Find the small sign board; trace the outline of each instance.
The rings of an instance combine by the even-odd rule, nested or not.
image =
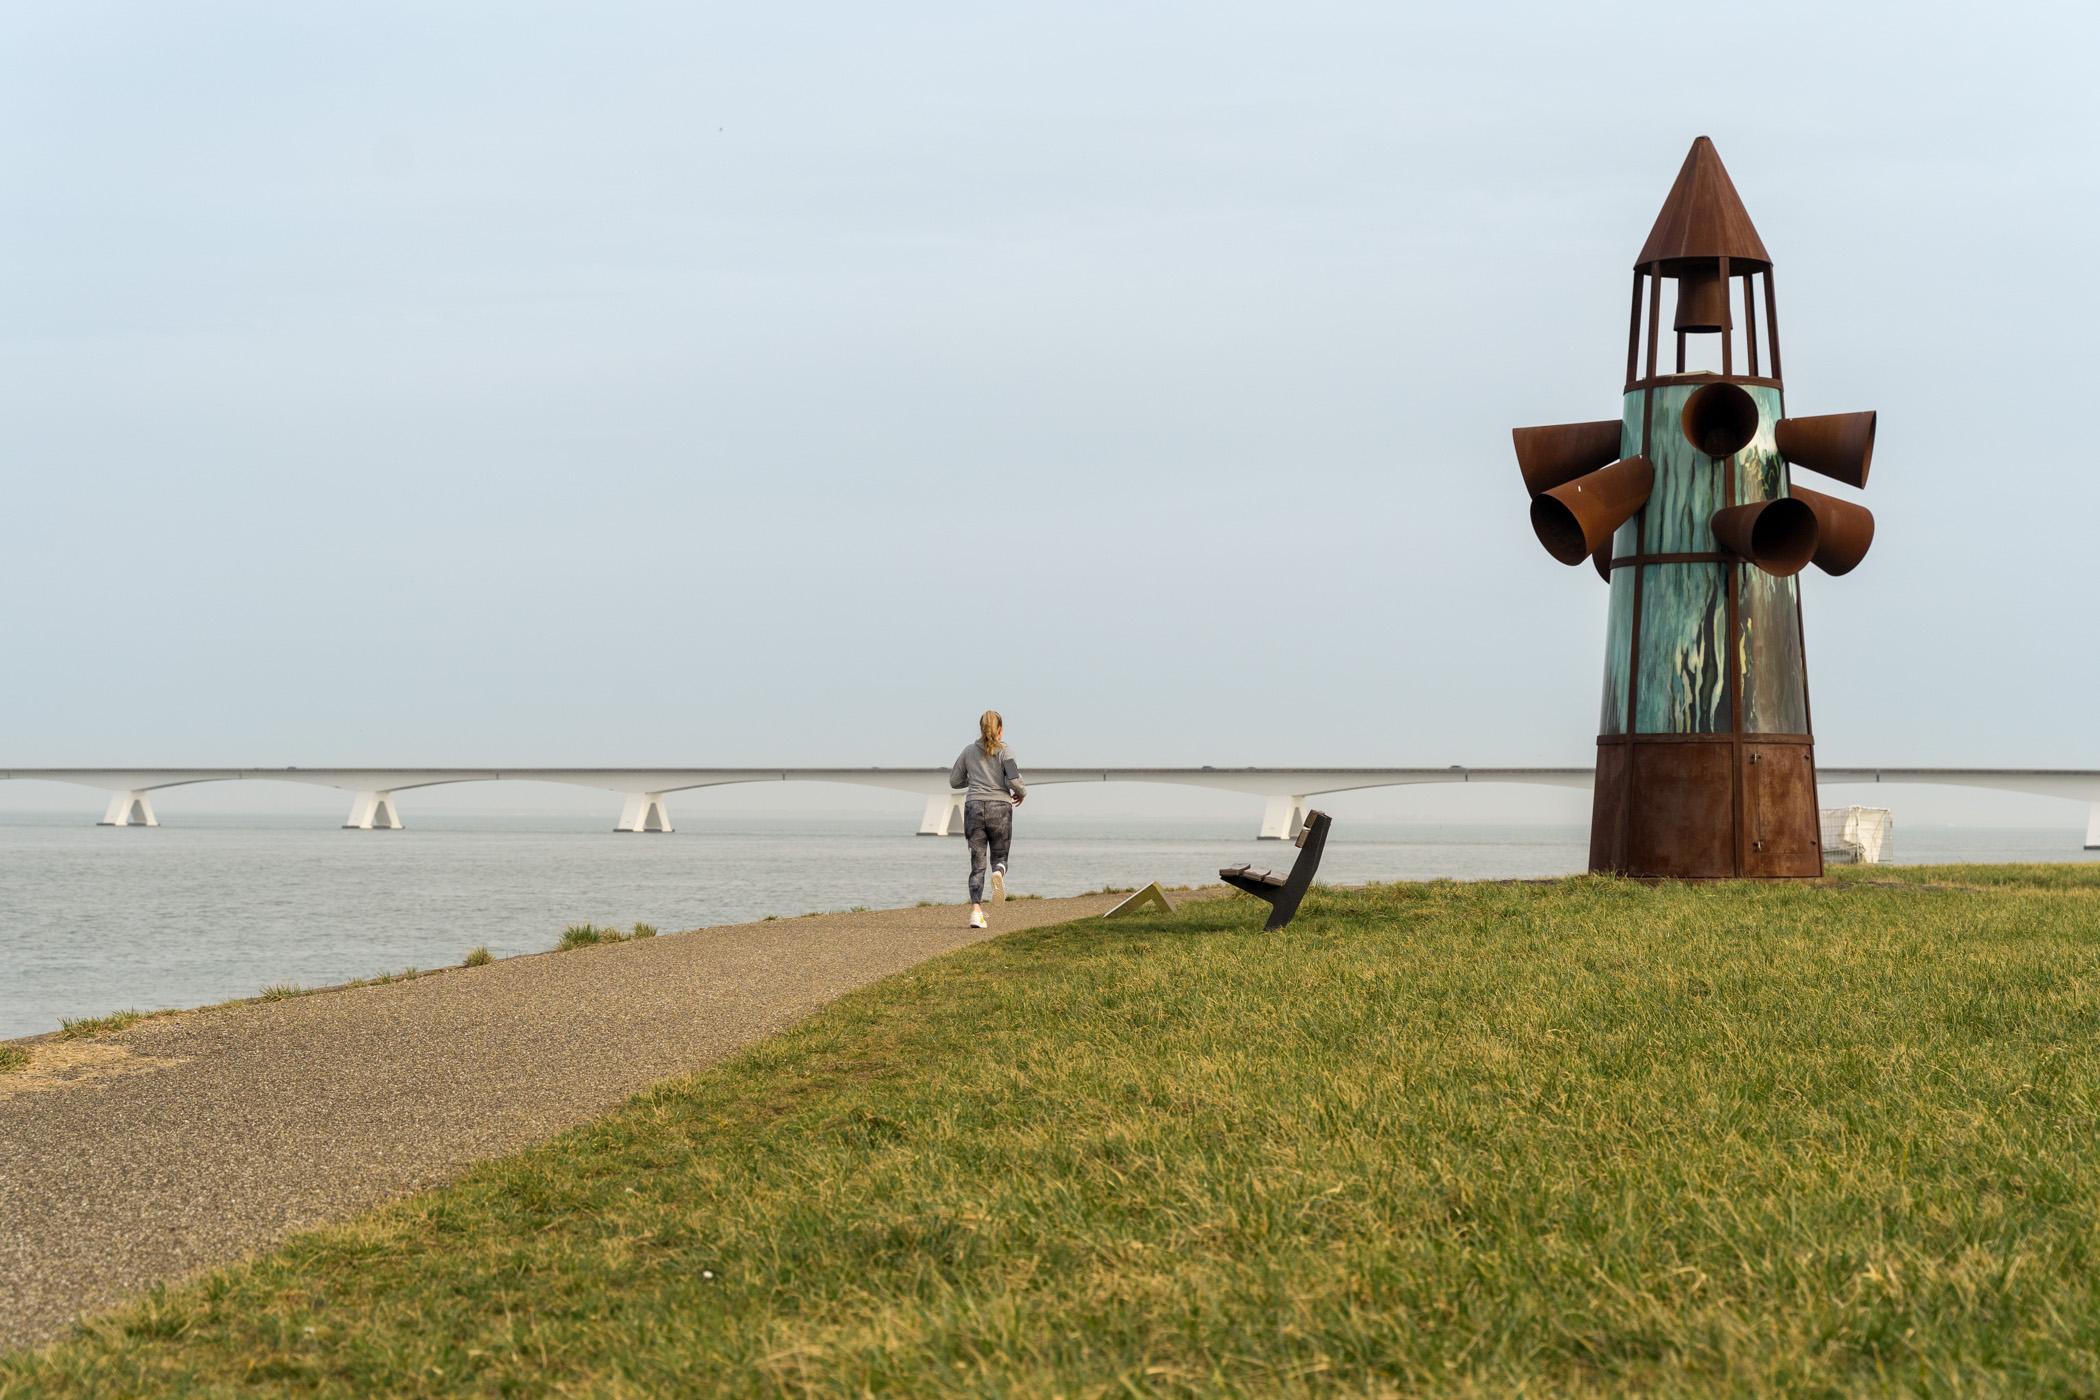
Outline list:
[[[1106,912],[1103,917],[1111,917],[1155,907],[1162,912],[1173,913],[1173,908],[1160,884],[1156,881],[1134,893]]]

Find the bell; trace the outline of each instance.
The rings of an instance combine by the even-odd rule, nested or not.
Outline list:
[[[1719,333],[1731,330],[1732,322],[1727,285],[1719,275],[1717,265],[1700,269],[1688,269],[1680,274],[1677,285],[1677,299],[1673,326],[1676,331],[1690,333]]]

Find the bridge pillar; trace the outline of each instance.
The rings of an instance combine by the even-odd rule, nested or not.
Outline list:
[[[2084,843],[2084,850],[2100,850],[2100,800],[2090,804]]]
[[[1266,801],[1259,839],[1294,840],[1304,827],[1309,806],[1309,798],[1303,795],[1269,797]]]
[[[956,791],[943,794],[935,794],[928,797],[917,834],[924,836],[947,836],[963,834],[963,808],[966,792]]]
[[[403,826],[390,791],[366,791],[355,794],[350,812],[343,825],[344,829],[372,830],[376,829],[399,830]]]
[[[137,825],[157,827],[158,820],[146,791],[121,791],[112,793],[105,815],[97,825],[119,827]]]
[[[626,795],[622,813],[615,830],[619,832],[672,832],[672,827],[663,793],[632,793]]]

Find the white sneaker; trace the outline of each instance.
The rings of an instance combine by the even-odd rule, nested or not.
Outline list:
[[[973,911],[969,926],[973,929],[988,929],[988,920],[982,911]]]
[[[994,867],[990,878],[992,902],[1004,902],[1006,898],[1005,887],[1005,871],[1003,865]]]

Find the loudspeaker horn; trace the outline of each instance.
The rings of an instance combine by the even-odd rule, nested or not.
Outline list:
[[[1654,469],[1648,458],[1636,456],[1618,461],[1533,497],[1530,520],[1541,543],[1554,558],[1567,565],[1576,566],[1609,544],[1613,531],[1643,507],[1653,486]]]
[[[1787,577],[1797,573],[1811,561],[1818,547],[1819,535],[1816,515],[1807,503],[1789,497],[1716,510],[1709,522],[1713,533],[1725,549],[1774,576]]]
[[[1876,411],[1781,419],[1774,436],[1779,452],[1789,463],[1823,474],[1857,489],[1865,487],[1872,458],[1877,418]]]
[[[1700,452],[1715,458],[1730,458],[1753,440],[1760,421],[1760,411],[1754,399],[1741,386],[1725,381],[1705,385],[1692,393],[1686,400],[1680,416],[1682,429],[1688,439]]]
[[[1840,576],[1849,572],[1861,562],[1871,546],[1876,526],[1871,512],[1860,506],[1794,485],[1791,489],[1792,498],[1804,502],[1814,514],[1820,538],[1811,562],[1830,575]]]
[[[1519,428],[1511,430],[1518,462],[1528,493],[1534,497],[1607,465],[1619,457],[1623,425],[1618,419],[1592,422]]]

